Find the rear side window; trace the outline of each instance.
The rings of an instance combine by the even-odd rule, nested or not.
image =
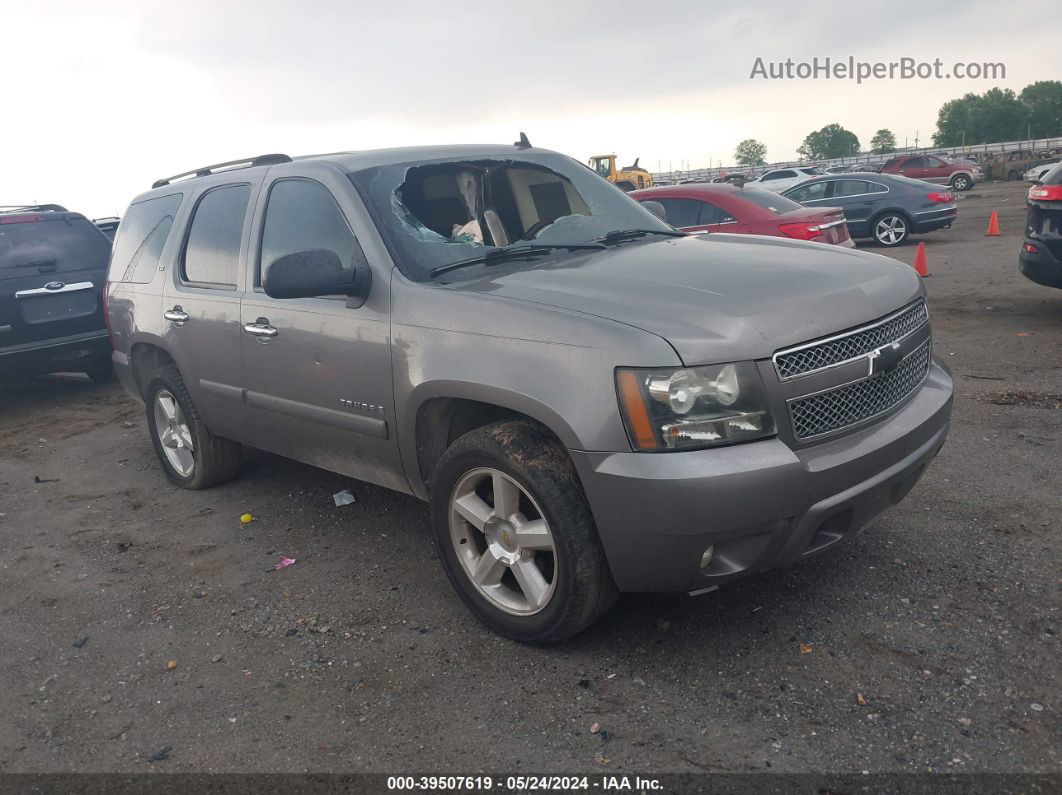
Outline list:
[[[701,206],[700,225],[734,223],[736,220],[728,211],[709,201],[702,201]]]
[[[666,215],[666,222],[675,227],[687,227],[699,225],[701,202],[692,199],[674,198],[661,198],[656,200],[664,207]]]
[[[196,207],[191,223],[183,257],[183,277],[185,281],[212,286],[232,288],[236,286],[239,256],[246,213],[250,195],[250,185],[242,184],[212,189],[203,196]]]
[[[357,242],[341,210],[329,190],[319,183],[301,178],[277,181],[270,190],[262,236],[258,284],[262,281],[270,265],[281,257],[291,253],[320,249],[334,251],[345,268],[352,264]]]
[[[0,279],[26,275],[28,273],[59,273],[98,269],[105,271],[111,247],[110,242],[96,226],[84,218],[33,216],[42,220],[26,221],[12,214],[0,220]]]
[[[130,206],[120,226],[111,260],[111,280],[143,284],[151,282],[158,267],[161,254],[170,232],[174,218],[183,198],[183,193],[148,199]]]
[[[833,197],[842,197],[863,195],[872,192],[868,183],[861,180],[841,180],[835,183]]]

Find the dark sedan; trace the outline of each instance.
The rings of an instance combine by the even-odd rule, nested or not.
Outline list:
[[[867,172],[819,176],[783,191],[782,195],[809,207],[841,207],[844,211],[852,238],[872,238],[881,245],[891,247],[901,245],[913,234],[920,234],[948,227],[955,221],[957,209],[950,192],[937,185],[901,176]]]

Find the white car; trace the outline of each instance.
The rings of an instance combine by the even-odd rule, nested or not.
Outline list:
[[[746,185],[758,187],[777,193],[814,177],[823,175],[824,171],[819,166],[809,166],[807,167],[795,167],[774,169],[766,172]]]
[[[1062,161],[1056,160],[1039,164],[1032,167],[1024,173],[1023,178],[1025,181],[1035,183],[1040,181],[1044,175]]]

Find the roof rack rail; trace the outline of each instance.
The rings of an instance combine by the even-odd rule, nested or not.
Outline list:
[[[250,158],[245,158],[206,166],[177,174],[173,176],[157,180],[152,184],[152,188],[158,188],[184,178],[208,176],[212,174],[243,167],[243,168],[292,162],[292,158],[284,154],[275,153],[262,155]]]
[[[37,211],[70,212],[67,208],[57,204],[42,204],[40,205],[0,205],[0,212]]]

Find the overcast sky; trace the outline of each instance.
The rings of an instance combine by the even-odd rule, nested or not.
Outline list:
[[[968,92],[1062,78],[1062,18],[1055,0],[1024,0],[951,3],[893,0],[887,4],[794,2],[565,2],[361,2],[354,0],[234,3],[223,0],[156,0],[29,3],[0,0],[0,204],[55,201],[93,216],[120,214],[133,196],[159,177],[209,163],[267,152],[296,154],[414,144],[512,142],[523,129],[535,145],[561,150],[585,161],[593,153],[616,152],[624,165],[637,157],[651,170],[730,163],[736,143],[749,136],[764,141],[771,161],[791,158],[806,133],[834,121],[854,131],[866,148],[876,128],[890,127],[900,141],[929,143],[940,103]],[[756,57],[771,61],[850,56],[867,61],[891,61],[906,56],[927,60],[1004,62],[1005,80],[750,81]]]

